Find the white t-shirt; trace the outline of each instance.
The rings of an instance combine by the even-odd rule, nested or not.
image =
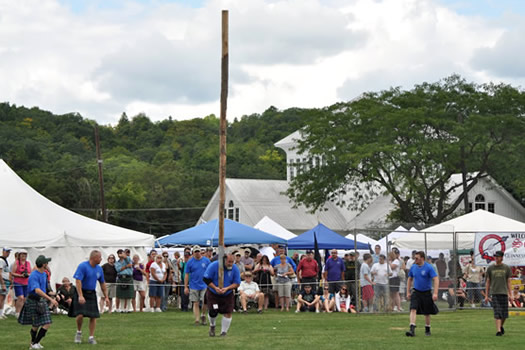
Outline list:
[[[152,270],[153,271],[155,271],[155,274],[159,280],[162,280],[165,276],[167,268],[166,269],[166,264],[162,263],[162,267],[161,267],[155,262],[151,264],[150,269],[150,275],[151,273],[150,280],[155,281],[156,281],[153,276]]]
[[[407,261],[406,266],[406,270],[409,271],[410,271],[411,266],[414,264],[415,260],[411,258]]]
[[[6,280],[9,280],[9,277],[10,269],[7,264],[2,257],[1,259],[0,257],[0,267],[2,270],[2,278]]]
[[[376,263],[372,265],[371,271],[374,282],[378,283],[379,284],[388,284],[388,268],[387,263],[379,264],[381,263]]]
[[[245,281],[242,281],[238,289],[246,294],[250,296],[255,294],[260,291],[260,290],[257,283],[252,281],[252,282],[249,283]]]
[[[396,267],[395,269],[391,269],[392,275],[389,277],[397,277],[399,276],[400,266],[401,268],[400,264],[401,264],[399,259],[396,259],[390,263],[396,265]]]

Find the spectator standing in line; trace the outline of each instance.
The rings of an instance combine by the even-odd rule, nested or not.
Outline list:
[[[302,290],[307,285],[311,285],[313,293],[317,293],[317,279],[319,271],[319,267],[317,261],[313,257],[313,250],[307,250],[305,258],[301,260],[297,266],[297,273],[298,283],[301,284]]]
[[[197,244],[193,248],[193,257],[188,262],[185,270],[184,291],[186,295],[189,295],[190,302],[193,303],[193,311],[195,319],[195,325],[198,326],[199,324],[206,325],[206,305],[204,302],[204,297],[206,290],[206,284],[203,280],[203,276],[207,268],[210,263],[209,259],[201,255],[201,249]],[[202,310],[200,310],[199,303],[202,303]]]
[[[150,311],[153,312],[162,312],[161,307],[161,300],[164,294],[164,284],[167,278],[167,266],[163,262],[163,257],[160,255],[155,255],[155,262],[151,264],[150,269],[149,294],[150,300],[153,299],[153,306]]]
[[[119,249],[117,252],[119,259],[115,264],[115,268],[117,272],[117,312],[129,312],[128,308],[131,306],[131,300],[135,294],[134,290],[133,277],[133,264],[131,260],[123,249]]]
[[[237,250],[234,254],[235,260],[235,264],[239,270],[240,271],[241,279],[242,280],[244,279],[244,275],[246,270],[244,265],[241,260],[242,260],[241,253],[238,251]]]
[[[442,280],[446,278],[447,265],[446,262],[444,258],[444,254],[443,253],[439,253],[438,259],[435,264],[437,269],[438,275],[441,281]]]
[[[234,264],[234,259],[232,255],[225,255],[223,264],[224,268],[223,283],[223,287],[219,289],[219,262],[217,261],[209,264],[204,274],[203,279],[207,287],[207,300],[209,313],[208,315],[210,324],[209,333],[210,338],[215,336],[216,319],[219,314],[223,314],[221,326],[221,332],[220,336],[226,336],[232,321],[232,314],[234,306],[234,290],[240,286],[240,272]]]
[[[281,263],[275,266],[274,270],[276,274],[276,279],[277,289],[281,307],[281,311],[285,311],[283,310],[289,311],[289,303],[291,295],[291,289],[292,287],[291,276],[295,273],[291,264],[287,262],[287,257],[283,254],[280,258]]]
[[[6,319],[6,316],[4,314],[4,308],[5,300],[8,294],[11,283],[10,276],[10,271],[9,264],[7,259],[10,255],[11,249],[4,246],[2,250],[2,255],[0,258],[0,320]]]
[[[347,257],[345,255],[345,279],[347,287],[353,303],[355,304],[357,297],[357,291],[356,289],[357,285],[356,280],[356,276],[359,276],[358,272],[360,267],[361,263],[357,260],[355,252],[350,252]]]
[[[249,249],[245,249],[244,254],[244,256],[242,256],[240,262],[244,265],[245,271],[252,271],[254,267],[254,260],[251,256],[251,250]]]
[[[145,267],[140,261],[140,257],[136,253],[133,257],[133,283],[135,296],[132,299],[132,304],[134,312],[138,311],[137,310],[136,303],[136,294],[139,293],[139,307],[140,313],[144,311],[145,304],[146,288],[146,280],[147,274],[145,271]]]
[[[13,268],[11,273],[13,278],[15,297],[17,298],[15,303],[15,307],[16,317],[18,318],[21,309],[25,302],[25,300],[28,294],[28,277],[32,270],[30,262],[27,259],[27,251],[23,249],[18,251],[18,257],[13,264]]]
[[[389,261],[390,275],[389,280],[390,294],[390,298],[393,312],[404,311],[401,307],[401,301],[399,291],[400,283],[400,279],[399,274],[401,270],[401,262],[398,256],[398,250],[392,250],[389,255]]]
[[[174,257],[171,262],[173,267],[173,293],[176,297],[176,303],[177,307],[181,308],[180,290],[181,278],[180,263],[181,261],[180,252],[176,251],[175,250]]]
[[[31,332],[31,340],[30,349],[42,349],[40,342],[45,336],[52,322],[50,313],[46,299],[56,308],[58,305],[57,301],[46,294],[47,284],[47,274],[44,272],[51,258],[40,255],[36,260],[36,269],[32,271],[28,279],[28,297],[22,309],[18,322],[23,325],[32,325]]]
[[[375,283],[372,281],[371,270],[370,266],[372,265],[373,261],[372,255],[366,252],[363,256],[363,263],[360,270],[360,283],[362,291],[363,312],[367,312],[371,311],[372,302],[374,298],[374,291],[373,287]]]
[[[190,311],[189,310],[189,295],[185,294],[184,286],[185,276],[185,272],[187,263],[191,257],[191,249],[189,248],[185,248],[184,250],[183,257],[180,262],[179,269],[180,269],[181,277],[181,285],[179,289],[180,293],[181,301],[181,311],[186,312]]]
[[[406,263],[406,268],[409,273],[410,270],[412,265],[414,264],[415,260],[415,255],[417,252],[418,251],[414,250],[411,252],[411,256]]]
[[[76,318],[77,331],[75,337],[74,342],[79,345],[82,341],[82,332],[83,318],[86,317],[90,318],[89,327],[89,334],[88,343],[93,345],[97,344],[94,335],[96,324],[96,319],[100,317],[97,304],[96,291],[96,285],[98,281],[106,300],[106,304],[109,304],[108,296],[102,268],[99,264],[102,259],[100,251],[94,250],[90,253],[89,260],[79,264],[73,278],[76,278],[76,291],[69,311],[68,316]]]
[[[276,245],[274,246],[277,252],[276,254],[270,262],[275,271],[276,264],[277,265],[281,263],[281,257],[283,254],[286,258],[287,263],[288,263],[292,266],[294,273],[296,270],[297,266],[293,260],[285,254],[285,247],[281,245],[278,246]],[[278,309],[280,305],[279,304],[280,299],[278,294],[277,285],[275,285],[274,288],[274,295],[275,305],[276,309]]]
[[[379,311],[386,312],[387,307],[388,303],[388,280],[390,275],[388,265],[386,262],[386,258],[384,254],[380,254],[379,262],[373,264],[371,270],[371,274],[375,283],[373,287],[374,291],[374,307],[375,311]]]
[[[154,249],[152,249],[149,254],[148,257],[148,261],[146,265],[146,269],[145,270],[147,274],[147,278],[148,284],[151,279],[150,270],[151,265],[155,262],[157,254],[157,251]],[[154,310],[154,298],[149,298],[149,302],[150,310]]]
[[[335,294],[340,288],[344,279],[345,265],[342,259],[338,257],[338,253],[336,249],[332,249],[330,258],[326,260],[323,276],[324,280],[329,284],[330,292]]]
[[[213,248],[211,247],[206,247],[205,253],[204,256],[208,258],[211,261],[213,257]]]
[[[410,330],[406,332],[406,336],[411,337],[415,337],[416,319],[416,315],[421,314],[425,315],[425,336],[431,336],[431,315],[436,315],[439,311],[435,303],[438,297],[439,279],[436,272],[432,266],[425,261],[425,253],[419,250],[415,255],[415,262],[410,269],[407,282],[407,297],[410,301]]]
[[[374,248],[374,253],[372,254],[373,262],[371,263],[375,264],[375,263],[379,262],[379,257],[381,254],[381,247],[378,243]]]
[[[164,284],[164,293],[161,299],[161,311],[167,311],[168,307],[168,300],[169,296],[173,291],[173,284],[174,268],[169,257],[169,252],[165,251],[162,253],[163,259],[163,263],[166,267],[167,271],[167,275],[166,280]]]
[[[496,336],[502,336],[505,332],[503,325],[508,317],[508,309],[509,299],[512,303],[513,299],[511,281],[512,274],[509,266],[503,263],[504,252],[498,250],[494,255],[495,259],[495,263],[490,265],[487,269],[486,273],[485,300],[486,304],[489,300],[492,304],[494,313],[494,317],[497,330]]]
[[[464,268],[464,277],[466,281],[467,285],[467,291],[468,299],[473,309],[476,305],[474,304],[480,303],[482,298],[481,293],[482,288],[481,283],[483,276],[484,271],[482,267],[476,265],[474,258],[472,251],[470,263]]]
[[[107,305],[109,314],[111,314],[113,309],[113,300],[116,296],[116,292],[117,286],[116,287],[117,276],[117,272],[115,266],[116,259],[114,255],[110,254],[107,259],[107,263],[101,266],[103,271],[105,281],[108,289],[108,296],[109,304]],[[102,314],[104,312],[105,302],[105,297],[101,297],[99,304],[99,309]]]
[[[270,263],[269,259],[266,255],[262,255],[259,263],[255,267],[254,272],[256,275],[256,281],[258,284],[261,291],[264,295],[264,310],[268,310],[269,299],[272,289],[272,283],[271,279],[274,274],[274,270]]]
[[[299,253],[298,252],[294,252],[291,258],[294,262],[296,265],[297,266],[298,266],[300,261],[299,257]]]

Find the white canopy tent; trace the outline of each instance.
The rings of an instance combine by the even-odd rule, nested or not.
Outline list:
[[[118,248],[130,248],[133,254],[138,253],[144,260],[146,256],[145,248],[153,246],[154,242],[154,236],[108,224],[85,217],[59,206],[38,193],[23,181],[4,161],[0,159],[0,246],[9,246],[15,251],[20,248],[28,250],[28,258],[32,265],[38,255],[43,254],[47,257],[51,257],[50,267],[52,274],[52,283],[56,283],[66,276],[71,278],[78,264],[87,259],[91,250],[96,249],[101,250],[104,261],[110,253],[115,254]],[[14,258],[12,253],[10,260]]]
[[[460,216],[442,223],[425,229],[420,232],[414,232],[395,239],[394,242],[397,246],[411,249],[424,250],[425,248],[434,250],[443,249],[453,249],[453,241],[454,233],[457,237],[457,249],[472,249],[474,245],[475,232],[525,232],[525,223],[510,219],[506,217],[483,210],[478,210],[473,212]]]
[[[265,216],[253,227],[255,228],[278,237],[288,240],[297,236],[289,231],[267,216]]]

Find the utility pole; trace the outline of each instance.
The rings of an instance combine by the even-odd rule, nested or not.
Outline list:
[[[97,159],[99,179],[100,191],[100,200],[101,204],[102,220],[103,222],[107,222],[107,213],[105,205],[104,188],[103,173],[102,164],[103,162],[101,157],[100,144],[99,134],[98,130],[98,126],[99,125],[95,124],[95,137],[96,147]]]
[[[223,288],[224,284],[224,268],[223,264],[224,260],[224,218],[225,196],[226,161],[226,127],[227,123],[226,119],[228,84],[229,56],[228,51],[228,10],[222,10],[222,47],[221,70],[221,84],[220,107],[220,156],[219,179],[219,190],[220,194],[219,205],[219,242],[218,246],[219,254],[219,288]]]

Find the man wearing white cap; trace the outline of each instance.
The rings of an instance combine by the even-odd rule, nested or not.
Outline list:
[[[2,255],[0,258],[0,275],[1,273],[0,281],[0,320],[7,318],[3,313],[5,299],[8,293],[10,285],[10,281],[9,264],[7,260],[10,254],[11,250],[10,248],[4,247],[2,251]]]

